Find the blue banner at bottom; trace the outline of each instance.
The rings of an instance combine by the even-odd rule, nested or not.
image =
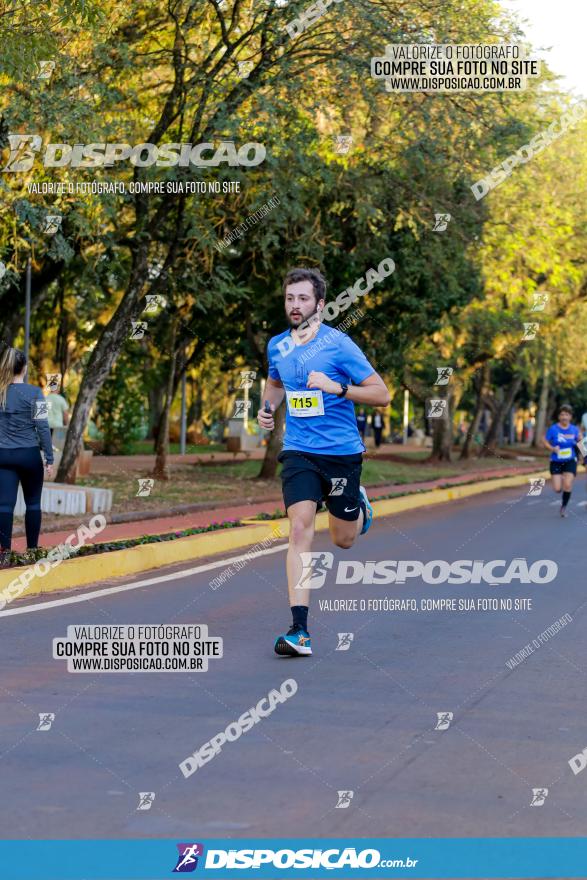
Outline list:
[[[565,838],[385,839],[373,838],[337,839],[198,839],[166,840],[0,841],[1,876],[8,880],[163,880],[181,875],[222,879],[235,877],[289,880],[293,878],[381,878],[524,878],[587,878],[587,838]]]

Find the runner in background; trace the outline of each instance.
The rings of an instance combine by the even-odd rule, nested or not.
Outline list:
[[[323,499],[328,510],[330,535],[336,547],[350,548],[359,534],[364,534],[370,526],[373,512],[365,491],[360,482],[364,445],[358,431],[354,405],[387,406],[391,398],[386,386],[357,345],[345,334],[321,323],[321,312],[325,307],[326,283],[320,272],[312,269],[292,269],[286,276],[283,287],[286,314],[290,329],[270,340],[268,346],[269,372],[262,409],[258,412],[258,422],[263,429],[274,430],[274,411],[287,396],[286,425],[282,452],[279,457],[284,501],[290,524],[289,545],[286,565],[292,625],[288,631],[277,638],[274,648],[277,654],[295,656],[312,654],[307,622],[310,590],[307,585],[316,573],[319,554],[311,555],[317,507]]]
[[[372,416],[371,420],[374,434],[375,444],[376,448],[380,447],[382,441],[383,423],[383,417],[379,411],[375,411]]]
[[[582,463],[587,471],[587,410],[582,415],[580,427],[581,428],[582,440],[579,448],[582,458]]]
[[[562,501],[560,511],[561,518],[567,516],[567,506],[570,499],[577,468],[577,453],[576,444],[581,438],[581,433],[578,427],[572,424],[573,411],[570,405],[565,404],[560,407],[558,415],[558,421],[549,428],[543,440],[543,445],[551,452],[550,463],[550,470],[553,488],[556,493],[562,492]]]
[[[358,413],[356,417],[357,425],[361,438],[364,444],[364,442],[367,423],[367,417],[364,408],[360,408]]]

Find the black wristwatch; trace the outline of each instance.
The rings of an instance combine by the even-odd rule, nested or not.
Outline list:
[[[340,383],[341,385],[341,392],[336,395],[336,396],[341,398],[346,396],[348,389],[348,385],[344,384],[345,383]]]

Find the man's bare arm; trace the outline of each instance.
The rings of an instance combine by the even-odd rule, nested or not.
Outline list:
[[[380,407],[388,406],[391,398],[388,390],[382,378],[375,371],[358,385],[349,385],[346,398],[356,403]],[[308,388],[319,388],[325,392],[338,395],[342,390],[342,384],[329,378],[323,372],[312,371],[308,378]]]
[[[274,380],[268,376],[262,402],[262,406],[257,415],[258,422],[261,427],[267,430],[273,430],[274,426],[274,413],[283,400],[285,393],[284,387],[280,380]],[[271,406],[271,413],[266,412],[264,406],[267,401]]]

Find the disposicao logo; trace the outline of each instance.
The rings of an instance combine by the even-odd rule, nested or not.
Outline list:
[[[48,168],[59,168],[63,167],[84,168],[113,167],[116,163],[128,160],[133,166],[167,168],[177,166],[217,167],[223,164],[231,166],[256,166],[264,161],[266,154],[265,145],[258,143],[246,143],[238,148],[233,141],[222,141],[217,144],[211,142],[196,144],[171,143],[158,145],[147,143],[140,143],[134,146],[126,143],[98,143],[82,144],[50,143],[46,145],[42,158],[43,165]],[[43,145],[41,136],[37,134],[9,134],[8,138],[10,154],[2,172],[27,172],[32,169],[36,156],[41,153]]]
[[[176,865],[173,870],[174,873],[185,873],[195,871],[198,864],[199,857],[203,856],[204,848],[203,844],[199,843],[178,843],[176,845],[179,853]]]

